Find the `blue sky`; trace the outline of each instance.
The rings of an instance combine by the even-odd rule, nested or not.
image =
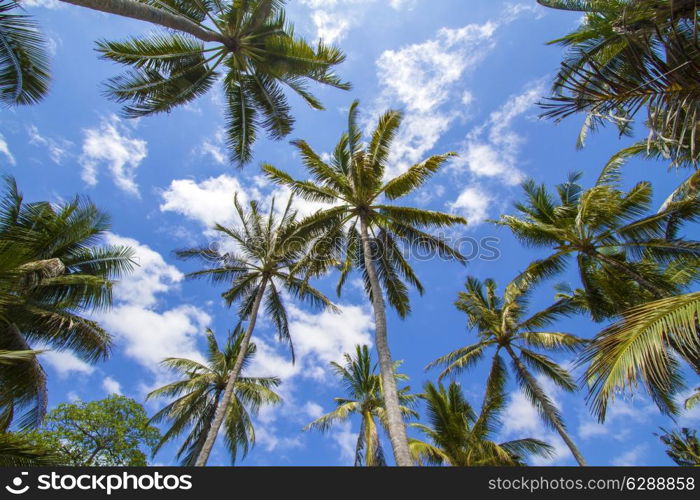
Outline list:
[[[389,316],[391,346],[416,390],[435,373],[426,374],[422,368],[435,358],[474,340],[463,316],[452,305],[468,274],[505,283],[539,253],[522,248],[505,232],[483,221],[509,210],[525,177],[555,185],[573,170],[584,170],[586,182],[591,183],[608,157],[632,139],[619,140],[612,129],[592,136],[583,152],[574,149],[580,116],[558,125],[538,119],[537,101],[545,92],[561,57],[561,49],[544,44],[576,26],[579,16],[540,8],[531,1],[517,3],[489,0],[303,0],[290,2],[288,14],[300,33],[340,44],[349,57],[338,71],[355,86],[351,92],[316,88],[328,111],[314,112],[292,98],[297,124],[291,138],[304,138],[318,151],[330,151],[342,132],[351,100],[360,98],[365,125],[389,106],[405,111],[405,122],[396,145],[392,168],[397,172],[430,154],[456,150],[462,156],[410,201],[424,207],[457,212],[469,217],[470,225],[457,236],[497,239],[498,259],[475,259],[466,267],[437,260],[415,263],[428,293],[412,297],[413,314],[406,321]],[[203,347],[203,329],[211,326],[222,338],[237,320],[218,297],[221,291],[182,277],[195,268],[172,257],[173,250],[210,241],[212,223],[232,221],[232,195],[267,201],[277,190],[263,180],[257,165],[264,161],[301,175],[300,162],[287,142],[260,141],[256,146],[254,163],[240,171],[225,161],[221,97],[216,91],[171,114],[134,121],[119,118],[119,107],[103,98],[103,81],[119,72],[119,67],[97,58],[93,41],[149,32],[152,26],[46,0],[24,0],[51,39],[54,78],[50,96],[38,106],[4,111],[0,119],[0,162],[2,173],[14,175],[27,199],[60,201],[80,192],[114,217],[110,241],[136,247],[142,267],[117,287],[115,308],[99,318],[116,339],[111,360],[91,367],[68,353],[46,353],[51,405],[78,398],[91,401],[117,391],[141,401],[147,392],[170,379],[156,364],[166,356],[196,356]],[[286,350],[275,341],[270,324],[263,319],[256,333],[259,355],[250,373],[282,376],[284,405],[263,410],[257,422],[258,445],[242,463],[248,465],[351,465],[357,422],[335,428],[326,435],[300,432],[303,425],[330,409],[342,390],[329,373],[328,364],[359,343],[372,344],[372,315],[359,288],[351,285],[337,302],[344,308],[341,315],[309,311],[289,303],[298,362],[291,366]],[[670,465],[654,432],[672,424],[643,396],[617,401],[604,428],[596,423],[585,407],[582,394],[552,393],[585,457],[593,465]],[[559,450],[552,464],[569,466],[575,463],[559,438],[541,425],[535,412],[510,381],[510,399],[500,434],[502,438],[542,437]],[[638,161],[625,168],[625,183],[653,180],[657,198],[662,200],[682,178],[660,165]],[[473,404],[480,405],[486,365],[458,378]],[[572,318],[561,323],[561,329],[589,338],[602,328],[583,318]],[[532,307],[546,306],[554,294],[549,283],[537,292]],[[175,464],[171,446],[156,457],[155,464]],[[681,416],[682,425],[698,425],[699,411]],[[226,464],[225,451],[216,448],[211,464]],[[331,294],[336,277],[329,277],[318,285]],[[149,413],[159,404],[146,403]]]

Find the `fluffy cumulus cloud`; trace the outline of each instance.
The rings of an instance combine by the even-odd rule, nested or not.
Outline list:
[[[109,396],[115,394],[120,395],[122,394],[122,390],[120,382],[119,382],[113,378],[108,376],[109,377],[105,377],[102,383],[102,387]]]
[[[183,280],[184,276],[177,268],[167,263],[162,255],[134,239],[112,234],[108,234],[106,241],[109,245],[129,247],[134,251],[134,261],[136,266],[132,273],[115,287],[114,296],[118,302],[148,307],[155,305],[157,301],[157,295],[168,291]]]
[[[173,180],[170,185],[162,194],[163,203],[159,206],[162,212],[174,212],[182,215],[191,220],[198,222],[208,229],[217,223],[226,224],[233,222],[235,215],[233,201],[234,195],[238,192],[239,200],[244,205],[250,198],[247,190],[236,177],[223,174],[217,177],[208,178],[198,183],[191,179],[183,179]]]
[[[115,336],[122,352],[158,376],[163,376],[159,364],[164,358],[173,356],[201,359],[197,343],[205,328],[209,326],[212,320],[209,314],[200,308],[190,305],[184,305],[168,308],[161,307],[161,299],[176,288],[183,279],[182,273],[175,267],[167,263],[161,255],[149,247],[133,239],[111,234],[107,237],[110,244],[128,246],[134,249],[136,262],[138,266],[133,273],[125,277],[116,285],[114,290],[115,306],[112,310],[99,314],[98,319],[107,330]]]
[[[102,120],[98,126],[84,130],[84,138],[81,155],[79,161],[83,169],[82,178],[89,185],[95,186],[98,182],[99,171],[101,167],[107,169],[117,187],[132,195],[139,196],[139,189],[135,180],[136,172],[142,162],[147,156],[147,144],[144,140],[132,137],[132,131],[117,116],[113,115]]]
[[[60,378],[64,378],[72,374],[77,374],[90,375],[95,371],[95,367],[87,363],[68,351],[46,351],[41,356],[41,360],[46,363],[56,371]]]
[[[471,225],[477,224],[483,222],[488,216],[490,207],[494,200],[489,193],[477,185],[472,185],[464,189],[455,201],[449,204],[449,208],[454,212],[456,212],[466,217]]]

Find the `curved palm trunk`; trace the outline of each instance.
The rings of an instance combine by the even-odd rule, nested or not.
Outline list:
[[[562,424],[556,416],[554,408],[548,402],[545,396],[536,381],[513,350],[511,346],[507,345],[504,347],[515,364],[519,373],[528,383],[532,387],[536,397],[540,402],[545,413],[546,414],[580,466],[587,466],[585,460],[575,444],[564,428]]]
[[[220,401],[217,406],[214,418],[208,432],[200,453],[195,462],[195,466],[205,466],[213,448],[217,435],[225,417],[226,412],[232,400],[234,388],[240,374],[248,348],[256,323],[259,309],[263,298],[268,279],[264,278],[261,283],[254,302],[247,330],[241,342],[240,350],[233,368],[230,374],[223,394]]]
[[[226,44],[226,39],[217,33],[202,26],[182,16],[145,4],[129,0],[60,0],[60,1],[78,6],[147,22],[171,29],[187,33],[205,42],[218,42]]]
[[[361,216],[360,220],[361,228],[361,237],[363,248],[365,266],[367,271],[372,292],[372,302],[375,320],[375,341],[379,359],[380,370],[385,407],[387,418],[387,428],[397,466],[413,466],[411,458],[405,426],[402,416],[394,372],[394,366],[387,340],[387,327],[385,305],[380,284],[372,257],[367,224]]]

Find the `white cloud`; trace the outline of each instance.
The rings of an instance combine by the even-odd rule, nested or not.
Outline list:
[[[301,0],[300,3],[311,10],[310,17],[316,31],[316,36],[329,44],[333,44],[342,40],[353,27],[361,25],[365,13],[365,7],[379,2],[375,0]],[[416,0],[390,0],[389,5],[396,10],[410,8]]]
[[[397,49],[385,51],[377,60],[377,74],[381,87],[381,93],[374,105],[374,116],[389,107],[400,107],[405,113],[403,126],[396,139],[391,158],[392,171],[387,174],[398,174],[414,163],[423,159],[435,146],[456,120],[465,118],[475,96],[464,86],[464,79],[473,72],[495,47],[497,30],[533,9],[509,7],[501,19],[478,24],[469,24],[460,28],[441,28],[434,38]]]
[[[111,233],[107,235],[106,242],[111,245],[120,246],[127,246],[133,249],[135,253],[135,261],[137,266],[132,273],[122,279],[115,288],[114,295],[116,301],[148,307],[155,305],[157,301],[157,294],[167,292],[175,285],[181,282],[185,276],[175,267],[166,263],[162,256],[147,246],[133,239],[120,236]]]
[[[495,178],[511,186],[521,183],[525,178],[522,172],[518,167],[518,157],[524,138],[513,129],[514,122],[532,108],[545,90],[543,80],[538,80],[527,85],[525,89],[521,94],[510,97],[501,107],[492,113],[486,123],[472,130],[467,136],[460,159],[454,162],[455,167],[465,166],[477,177]]]
[[[642,465],[644,458],[647,452],[648,446],[645,444],[640,444],[616,457],[612,462],[612,465],[617,466],[637,466]]]
[[[57,140],[52,138],[43,136],[37,127],[32,125],[27,128],[27,132],[29,136],[29,143],[34,145],[43,146],[47,149],[51,160],[55,163],[60,165],[69,154],[69,149],[73,144],[69,141],[62,139]]]
[[[103,119],[98,127],[84,130],[85,136],[82,149],[82,154],[79,161],[83,168],[82,177],[85,182],[93,187],[98,181],[98,169],[101,165],[106,167],[110,172],[117,187],[135,196],[139,196],[138,186],[135,181],[136,172],[141,163],[147,156],[147,144],[144,140],[131,137],[131,132],[117,116],[113,115],[108,118]]]
[[[22,5],[26,7],[42,7],[52,9],[63,7],[63,6],[59,0],[22,0]]]
[[[309,400],[303,407],[303,411],[312,419],[316,419],[324,414],[323,407],[316,403]]]
[[[247,191],[236,177],[223,174],[215,178],[209,178],[199,183],[189,179],[173,180],[167,190],[162,193],[163,203],[159,206],[162,212],[175,212],[200,223],[208,229],[217,223],[224,224],[230,224],[235,218],[235,210],[233,202],[234,196],[238,192],[240,204],[246,204],[249,198]]]
[[[330,436],[333,440],[340,450],[340,462],[350,462],[350,464],[354,463],[356,446],[357,444],[358,433],[353,432],[351,422],[347,421],[337,426],[334,430],[330,432]]]
[[[3,135],[0,133],[0,154],[4,155],[8,162],[12,166],[16,165],[16,161],[13,155],[10,150],[8,145]]]
[[[101,324],[123,344],[122,349],[125,354],[153,372],[157,372],[159,363],[166,357],[183,357],[193,359],[202,359],[197,347],[197,339],[211,322],[211,317],[200,309],[193,306],[185,305],[159,312],[136,305],[120,305],[100,317]]]
[[[76,373],[88,375],[93,373],[95,368],[68,351],[47,351],[40,355],[41,360],[46,362],[50,366],[56,370],[60,378],[64,378],[71,374]]]
[[[211,157],[214,162],[220,165],[223,165],[227,163],[227,156],[225,151],[226,147],[225,142],[225,130],[219,129],[214,134],[213,138],[207,137],[199,148],[199,154]]]
[[[473,226],[484,221],[488,216],[489,209],[493,201],[491,196],[479,186],[469,186],[463,190],[456,200],[449,205],[452,210],[466,217],[470,225]]]
[[[110,395],[114,394],[121,395],[122,391],[121,385],[118,381],[113,378],[108,376],[103,380],[102,385],[103,389]]]

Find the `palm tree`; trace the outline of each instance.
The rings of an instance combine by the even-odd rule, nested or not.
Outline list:
[[[674,397],[684,386],[679,360],[686,361],[698,374],[700,355],[700,339],[698,335],[698,322],[700,318],[700,291],[646,303],[624,312],[621,319],[600,333],[581,355],[580,363],[588,365],[585,375],[589,388],[588,398],[591,403],[593,411],[602,422],[605,418],[607,407],[615,395],[637,386],[640,381],[662,412],[672,415],[679,413]],[[689,400],[690,407],[693,403],[692,396]]]
[[[335,308],[323,294],[295,275],[296,270],[306,268],[304,263],[308,261],[306,233],[300,232],[301,225],[297,219],[297,212],[292,209],[292,196],[281,214],[277,213],[273,199],[267,215],[261,212],[257,202],[251,201],[248,211],[244,210],[235,195],[234,203],[241,227],[228,227],[218,224],[213,228],[225,242],[219,249],[209,246],[177,251],[178,256],[185,259],[194,258],[202,260],[209,266],[205,269],[188,274],[188,278],[205,278],[215,284],[226,283],[231,287],[221,295],[228,305],[239,303],[238,314],[241,321],[248,320],[248,326],[241,342],[240,353],[247,353],[261,305],[265,302],[265,311],[272,320],[281,340],[288,343],[294,356],[287,315],[280,291],[284,289],[293,297],[317,308]],[[206,438],[196,462],[197,467],[205,465],[232,400],[235,387],[244,363],[244,355],[239,355],[228,376],[227,383]]]
[[[553,450],[549,445],[537,439],[527,438],[500,443],[496,443],[489,439],[500,427],[500,416],[504,408],[506,400],[504,390],[506,379],[506,371],[500,356],[496,356],[487,384],[486,392],[480,413],[477,414],[465,398],[458,383],[452,382],[447,389],[440,384],[438,388],[430,382],[425,385],[424,393],[420,396],[426,403],[430,426],[422,424],[412,424],[430,438],[430,443],[418,440],[412,440],[410,446],[416,459],[427,464],[463,467],[486,466],[525,466],[528,455],[552,456]]]
[[[545,116],[560,120],[580,111],[587,114],[580,142],[585,138],[586,130],[612,121],[625,133],[629,131],[633,117],[643,109],[647,109],[647,125],[651,132],[648,144],[666,150],[674,162],[688,154],[696,164],[700,157],[700,149],[697,134],[700,111],[700,87],[697,76],[700,65],[700,47],[697,42],[698,21],[696,0],[537,0],[546,7],[584,13],[584,20],[574,32],[551,42],[562,45],[568,49],[554,85],[554,95],[542,105],[547,109]]]
[[[22,434],[3,431],[0,434],[0,467],[7,467],[51,466],[60,465],[60,459],[55,455],[53,451],[45,449],[33,442],[33,440]]]
[[[232,162],[242,165],[252,160],[252,146],[261,128],[273,139],[283,138],[291,132],[294,122],[284,89],[288,88],[314,109],[324,109],[319,100],[310,93],[308,84],[314,82],[346,90],[351,86],[341,81],[331,69],[344,61],[342,51],[319,42],[315,48],[294,33],[293,26],[285,19],[284,0],[194,0],[61,0],[67,3],[151,23],[172,30],[131,38],[125,41],[100,41],[97,48],[103,57],[132,68],[108,82],[107,95],[118,102],[127,103],[124,110],[127,117],[139,117],[167,112],[208,92],[218,81],[222,80],[225,99],[227,139]]]
[[[134,264],[132,250],[125,246],[97,246],[110,227],[109,217],[88,200],[78,197],[69,202],[53,205],[47,202],[25,203],[13,179],[7,178],[7,190],[0,205],[0,260],[16,249],[15,275],[0,272],[3,282],[0,289],[9,293],[11,300],[0,307],[1,319],[0,351],[32,351],[31,344],[62,350],[69,349],[86,361],[93,362],[108,357],[111,343],[111,336],[94,321],[83,317],[85,313],[107,308],[111,305],[113,279],[131,271]],[[20,426],[38,425],[46,411],[47,399],[46,376],[37,358],[33,356],[12,366],[0,364],[0,408],[11,413],[17,408],[30,408],[20,421]]]
[[[462,217],[408,206],[397,206],[390,203],[416,191],[455,154],[451,153],[431,157],[390,180],[385,180],[392,142],[402,120],[401,112],[389,111],[382,116],[367,145],[363,145],[357,123],[358,101],[350,107],[348,132],[343,134],[329,162],[324,161],[305,141],[294,141],[312,181],[298,180],[270,165],[264,165],[263,169],[272,180],[290,188],[294,193],[307,200],[332,204],[328,209],[320,211],[308,219],[307,226],[325,232],[326,236],[319,239],[315,251],[322,257],[317,260],[319,266],[341,262],[341,275],[338,287],[338,294],[352,269],[362,270],[366,291],[373,306],[375,323],[375,343],[378,353],[387,414],[387,425],[397,465],[409,467],[412,463],[394,375],[394,366],[388,343],[384,291],[390,304],[403,319],[410,311],[407,282],[423,293],[423,287],[402,252],[402,246],[431,252],[443,258],[463,260],[462,256],[445,241],[427,231],[467,223]]]
[[[355,356],[344,354],[344,366],[332,361],[331,366],[346,388],[348,398],[335,398],[337,408],[306,426],[304,430],[316,429],[325,432],[335,423],[346,421],[353,415],[359,415],[361,419],[360,431],[358,435],[355,457],[355,466],[363,466],[373,467],[386,465],[383,449],[379,435],[377,421],[386,428],[386,412],[381,389],[381,379],[376,373],[376,363],[373,363],[367,346],[356,346]],[[406,417],[418,417],[411,407],[416,397],[408,394],[409,386],[399,390],[402,414]],[[396,373],[395,377],[397,381],[407,380],[407,376]]]
[[[50,76],[48,58],[48,46],[37,25],[31,16],[14,12],[22,7],[14,0],[0,0],[0,102],[7,106],[32,104],[38,102],[47,94]]]
[[[695,467],[700,466],[700,442],[696,435],[696,431],[686,428],[671,432],[661,428],[664,434],[658,437],[667,447],[666,454],[678,465],[684,467]]]
[[[554,275],[564,271],[570,260],[575,259],[583,289],[583,299],[596,322],[614,316],[631,307],[653,300],[677,294],[696,279],[697,274],[687,270],[697,269],[700,246],[697,241],[687,241],[677,234],[683,223],[696,217],[700,210],[700,203],[694,199],[686,199],[672,203],[659,212],[648,214],[652,198],[652,188],[649,182],[641,182],[625,193],[618,185],[618,170],[611,168],[604,172],[593,187],[584,191],[579,184],[580,174],[572,174],[567,182],[557,186],[557,199],[543,186],[527,180],[523,185],[526,200],[515,205],[518,215],[504,215],[495,223],[507,227],[524,245],[551,249],[550,255],[531,264],[522,275],[530,279],[537,279]]]
[[[584,459],[566,430],[561,414],[531,371],[539,373],[565,391],[572,392],[578,388],[569,372],[549,357],[536,350],[573,352],[585,343],[583,339],[568,333],[544,330],[560,317],[568,315],[578,309],[570,299],[561,299],[545,309],[526,317],[528,299],[534,288],[534,282],[518,279],[507,285],[502,297],[497,296],[497,284],[492,280],[487,280],[483,283],[475,277],[468,277],[466,284],[466,292],[460,292],[456,307],[467,314],[469,328],[476,328],[479,341],[448,354],[431,363],[428,368],[439,366],[444,367],[439,379],[451,374],[457,374],[471,367],[481,359],[489,348],[495,348],[491,372],[498,372],[501,351],[505,351],[512,363],[512,367],[521,389],[538,411],[545,423],[557,431],[571,451],[579,465],[585,465]]]
[[[166,358],[161,365],[178,373],[181,378],[147,394],[147,399],[162,398],[175,399],[154,415],[150,422],[159,423],[168,422],[169,428],[153,451],[154,456],[166,444],[189,430],[186,438],[176,455],[184,467],[193,465],[200,452],[226,386],[228,377],[239,355],[244,332],[240,324],[229,337],[226,344],[221,349],[212,330],[207,330],[208,351],[205,363],[183,358]],[[231,402],[225,410],[225,443],[234,464],[240,452],[244,458],[255,443],[255,435],[252,417],[256,416],[261,406],[278,404],[282,399],[273,391],[281,382],[277,377],[241,377],[237,380]],[[243,370],[252,360],[256,351],[256,344],[250,343],[243,361]]]

